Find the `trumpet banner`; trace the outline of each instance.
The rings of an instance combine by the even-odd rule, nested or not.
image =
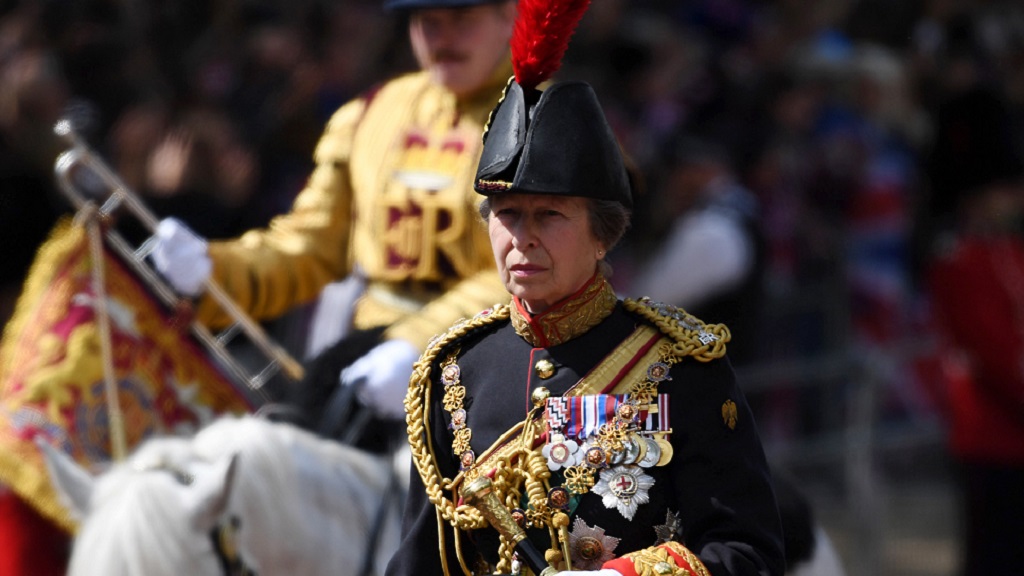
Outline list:
[[[99,330],[95,310],[97,296],[92,285],[92,259],[87,227],[66,219],[57,224],[48,241],[39,250],[0,345],[0,482],[57,524],[73,532],[76,524],[61,504],[49,480],[36,438],[58,446],[88,468],[99,468],[113,459]],[[207,355],[205,349],[188,333],[187,324],[153,297],[141,279],[109,248],[103,250],[106,303],[109,314],[113,365],[128,449],[154,434],[193,432],[218,414],[248,412],[254,408],[245,396]]]

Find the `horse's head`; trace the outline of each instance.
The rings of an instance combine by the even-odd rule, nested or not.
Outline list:
[[[251,417],[220,419],[198,433],[193,443],[196,452],[209,458],[229,448],[239,454],[239,474],[228,506],[241,520],[237,543],[241,552],[252,551],[260,573],[287,573],[295,576],[329,574],[362,576],[381,573],[399,538],[401,497],[397,481],[388,494],[391,474],[388,458],[374,456],[337,442],[323,439],[294,426]],[[372,569],[364,565],[369,552],[375,561]]]
[[[171,574],[221,575],[223,571],[210,535],[225,516],[237,469],[236,456],[228,455],[211,462],[192,457],[187,441],[168,439],[148,443],[136,455],[95,477],[62,451],[40,441],[52,482],[71,513],[80,522],[68,574],[154,575]]]
[[[397,545],[402,492],[387,460],[314,436],[295,427],[249,416],[220,418],[189,439],[147,441],[125,462],[94,478],[59,450],[44,446],[53,481],[81,520],[69,575],[94,574],[162,576],[185,574],[201,576],[226,574],[218,539],[210,537],[213,530],[234,525],[234,557],[258,573],[315,576],[328,573],[343,576],[379,573]]]

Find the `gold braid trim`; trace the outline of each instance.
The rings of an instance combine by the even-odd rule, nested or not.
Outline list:
[[[709,571],[703,564],[701,560],[690,550],[681,544],[670,541],[662,546],[667,546],[684,558],[689,565],[696,576],[711,576]]]
[[[673,541],[664,544],[630,553],[622,557],[632,562],[634,570],[638,576],[710,576],[709,572],[697,556],[684,546]],[[678,555],[685,562],[686,566],[679,566],[674,555]]]
[[[470,506],[459,506],[444,494],[453,484],[451,479],[441,477],[438,471],[429,424],[428,408],[430,404],[430,379],[431,367],[441,351],[460,338],[479,328],[509,318],[509,306],[500,304],[495,306],[486,314],[479,314],[472,319],[458,322],[444,334],[432,340],[423,355],[414,365],[409,387],[404,403],[406,414],[407,431],[413,462],[423,481],[429,501],[436,507],[440,516],[455,528],[463,530],[485,528],[488,524],[479,511]]]
[[[507,80],[504,88],[503,88],[497,104],[492,108],[484,125],[480,142],[485,143],[489,131],[493,123],[495,114],[501,104],[505,99],[509,90],[515,79],[514,75]]]
[[[496,305],[491,309],[467,321],[460,321],[444,334],[432,340],[427,349],[414,366],[409,388],[405,400],[407,431],[413,462],[422,479],[429,500],[435,507],[438,519],[441,556],[447,572],[443,527],[445,521],[455,529],[455,540],[460,566],[466,574],[470,573],[461,554],[461,532],[487,527],[488,523],[476,508],[466,505],[458,506],[458,486],[468,479],[476,478],[484,470],[492,470],[492,487],[508,509],[517,508],[525,492],[530,505],[528,515],[535,526],[547,525],[554,544],[559,541],[551,519],[552,512],[547,505],[548,480],[551,475],[545,458],[532,446],[537,434],[536,408],[525,421],[509,430],[467,470],[458,473],[454,479],[442,478],[439,473],[429,420],[429,407],[431,403],[431,368],[444,352],[450,354],[456,341],[480,328],[510,318],[510,305]],[[498,573],[508,573],[511,569],[514,544],[501,537],[499,543]]]
[[[724,324],[706,324],[683,310],[674,306],[653,302],[646,297],[638,300],[627,299],[622,302],[625,309],[646,319],[656,326],[665,334],[672,338],[674,342],[670,354],[679,358],[690,356],[701,362],[707,362],[723,357],[726,352],[726,345],[731,339],[731,333]]]
[[[517,334],[535,347],[547,347],[559,345],[580,336],[599,324],[612,313],[617,304],[618,300],[613,288],[601,274],[597,274],[586,286],[565,301],[543,313],[531,316],[517,305],[510,306],[511,322]]]

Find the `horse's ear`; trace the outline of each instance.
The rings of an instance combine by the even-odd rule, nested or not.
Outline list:
[[[56,490],[63,504],[70,512],[73,518],[80,521],[85,518],[90,508],[90,500],[93,493],[96,481],[94,477],[71,457],[44,440],[37,437],[36,442],[43,454],[51,482]]]
[[[221,458],[195,477],[194,484],[188,492],[189,501],[186,505],[190,515],[192,525],[195,530],[202,532],[207,532],[217,525],[221,517],[227,510],[230,495],[236,469],[237,453]]]

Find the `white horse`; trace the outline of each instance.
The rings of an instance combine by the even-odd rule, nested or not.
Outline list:
[[[95,478],[62,452],[43,444],[52,480],[80,521],[67,576],[103,574],[110,576],[217,576],[226,574],[357,575],[380,574],[398,544],[404,478],[389,457],[378,457],[332,441],[322,439],[288,424],[276,423],[253,416],[220,418],[190,439],[162,438],[144,442],[128,459]]]

